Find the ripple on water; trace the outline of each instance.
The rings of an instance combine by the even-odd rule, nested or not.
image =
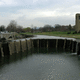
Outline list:
[[[67,54],[61,53],[62,54],[58,53],[60,54],[56,53],[58,54],[52,53],[54,54],[34,54],[26,57],[20,60],[15,61],[10,63],[10,61],[9,63],[5,63],[3,68],[2,66],[0,69],[0,80],[80,80],[80,60],[78,60],[77,56],[72,56]],[[11,60],[7,60],[9,61]]]

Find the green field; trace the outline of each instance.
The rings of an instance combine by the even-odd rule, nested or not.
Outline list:
[[[34,35],[44,35],[55,36],[64,37],[73,38],[80,39],[80,33],[72,34],[74,32],[69,33],[71,34],[66,34],[69,32],[61,32],[55,31],[53,32],[44,32],[40,33],[42,32],[34,33],[27,32],[25,33],[21,33],[21,34]]]

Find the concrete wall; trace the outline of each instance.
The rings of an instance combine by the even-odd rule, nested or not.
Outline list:
[[[14,39],[16,34],[15,32],[11,33],[0,33],[0,38],[4,38],[9,39],[9,37],[13,37],[11,38]]]

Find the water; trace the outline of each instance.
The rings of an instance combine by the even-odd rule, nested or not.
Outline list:
[[[30,51],[32,52],[27,52],[11,55],[13,56],[5,56],[4,58],[0,58],[0,80],[80,80],[80,58],[75,54],[77,53],[72,53],[61,51],[57,51],[57,49],[53,49],[53,47],[51,50],[51,48],[47,50],[46,48],[46,51],[43,47],[43,49],[35,49]],[[57,37],[51,36],[37,35],[37,37],[30,38],[26,38],[29,39],[55,39],[53,38],[60,39],[69,39],[76,40],[72,38],[69,38]],[[19,40],[15,40],[18,41],[20,40],[19,38]],[[21,40],[24,40],[26,40],[24,39],[22,39]]]
[[[34,35],[34,37],[26,38],[27,40],[34,39],[64,39],[71,40],[75,41],[77,39],[73,38],[61,37],[54,36],[42,35]],[[13,40],[14,41],[21,41],[19,40],[23,41],[26,39],[24,38],[25,39],[21,39]],[[78,38],[77,41],[79,41]]]
[[[46,52],[40,53],[37,52],[33,54],[33,51],[32,53],[28,53],[26,52],[22,54],[23,53],[13,55],[11,56],[7,56],[3,58],[0,59],[0,80],[80,80],[80,59],[76,56],[78,55],[72,55],[71,53],[67,52],[58,52],[54,51],[52,52],[48,53],[50,52],[44,53]]]

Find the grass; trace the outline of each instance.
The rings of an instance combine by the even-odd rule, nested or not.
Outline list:
[[[55,36],[64,37],[73,38],[80,39],[80,33],[74,34],[72,34],[74,32],[70,32],[72,33],[70,34],[66,34],[69,32],[62,32],[54,31],[52,32],[44,32],[40,33],[42,32],[34,33],[27,32],[25,33],[21,33],[21,34],[34,35],[44,35]]]

